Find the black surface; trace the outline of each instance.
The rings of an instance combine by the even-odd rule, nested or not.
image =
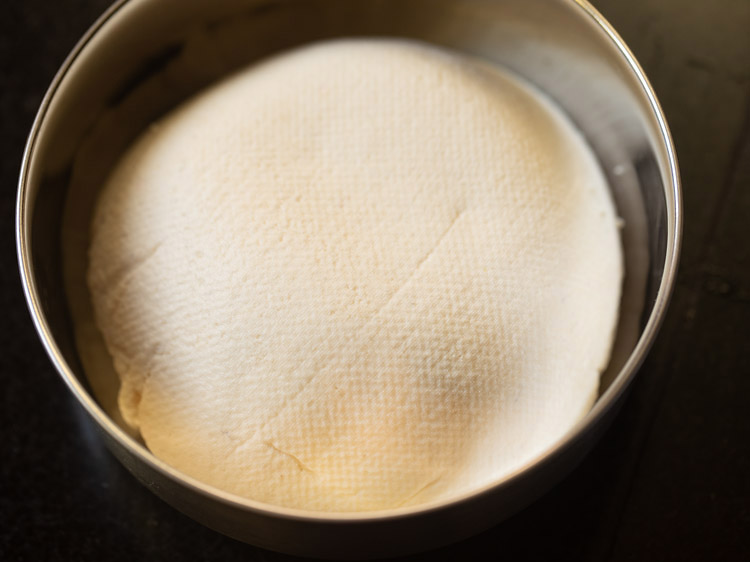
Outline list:
[[[570,477],[535,504],[500,526],[463,543],[416,557],[412,560],[561,560],[613,561],[634,560],[750,560],[750,210],[750,0],[600,0],[593,3],[610,19],[640,60],[657,91],[674,134],[683,175],[685,202],[684,252],[677,289],[664,328],[619,417],[594,451]],[[24,142],[47,84],[79,36],[109,4],[108,0],[5,0],[0,8],[1,148],[0,247],[2,254],[0,305],[2,337],[0,355],[0,560],[292,560],[230,540],[187,519],[143,489],[111,456],[84,423],[83,414],[52,367],[37,340],[22,297],[13,244],[13,217],[16,183]]]

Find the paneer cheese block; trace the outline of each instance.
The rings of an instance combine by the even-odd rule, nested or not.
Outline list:
[[[309,45],[257,63],[187,101],[146,131],[122,158],[101,193],[93,219],[87,279],[97,323],[121,381],[119,406],[126,421],[139,430],[151,452],[182,472],[218,488],[259,502],[311,511],[341,512],[382,510],[441,501],[494,482],[532,461],[555,443],[589,410],[597,394],[599,374],[607,364],[617,317],[623,271],[615,211],[607,184],[588,145],[561,110],[519,76],[435,47],[394,39],[349,39]]]

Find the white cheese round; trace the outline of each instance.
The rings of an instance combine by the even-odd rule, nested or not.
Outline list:
[[[599,373],[607,363],[619,303],[622,261],[613,205],[604,179],[582,137],[559,110],[520,78],[474,61],[419,44],[393,40],[345,40],[312,45],[257,64],[188,101],[146,132],[120,161],[102,193],[93,220],[88,281],[97,322],[121,380],[120,409],[156,455],[183,472],[226,491],[279,506],[337,512],[387,509],[444,499],[487,484],[528,463],[563,436],[585,414],[597,394]]]

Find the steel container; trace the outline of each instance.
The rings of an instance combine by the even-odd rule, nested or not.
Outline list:
[[[679,251],[682,215],[677,162],[664,114],[641,68],[614,29],[586,1],[538,0],[198,0],[122,0],[115,3],[82,38],[55,77],[41,105],[28,140],[21,171],[17,205],[17,248],[23,285],[33,321],[55,367],[114,455],[147,487],[182,512],[216,530],[249,543],[287,553],[325,557],[373,558],[436,547],[485,530],[533,501],[571,471],[603,432],[621,403],[661,325],[674,282]],[[277,507],[234,496],[188,477],[159,460],[119,422],[106,391],[97,390],[97,372],[85,374],[76,345],[75,295],[85,295],[81,272],[85,267],[87,225],[97,190],[122,151],[148,124],[201,88],[262,57],[316,40],[355,36],[400,37],[424,41],[507,67],[539,87],[567,113],[588,140],[608,180],[623,224],[622,233],[626,269],[620,318],[611,362],[602,379],[600,395],[592,410],[550,450],[510,476],[438,504],[359,514],[312,513]]]

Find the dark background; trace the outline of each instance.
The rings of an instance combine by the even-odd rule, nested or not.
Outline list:
[[[499,526],[463,543],[412,558],[419,561],[472,559],[621,561],[628,560],[750,560],[750,215],[750,0],[600,0],[593,2],[621,33],[644,67],[662,103],[674,135],[684,183],[685,215],[684,248],[677,286],[665,325],[618,418],[592,453],[566,480],[529,508]],[[182,516],[138,484],[88,430],[82,412],[50,364],[34,332],[23,298],[14,255],[13,232],[16,183],[25,139],[46,88],[63,59],[85,30],[109,4],[109,0],[3,0],[0,10],[0,164],[0,268],[0,560],[215,560],[286,561],[292,558],[262,551],[219,535]]]

